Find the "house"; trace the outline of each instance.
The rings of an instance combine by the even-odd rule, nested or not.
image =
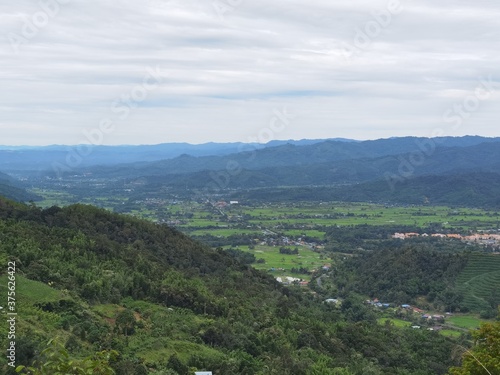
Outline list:
[[[212,375],[212,372],[210,371],[206,372],[206,371],[202,372],[195,372],[195,375]]]
[[[338,299],[330,298],[328,299],[327,299],[323,302],[327,303],[338,304],[339,302],[339,300]]]
[[[407,238],[412,237],[417,237],[421,235],[418,233],[405,233],[405,237]]]
[[[424,310],[414,307],[413,306],[413,311],[416,313],[420,313],[420,314],[424,312]]]
[[[401,308],[408,309],[412,308],[411,307],[411,305],[407,304],[403,304],[402,303]]]

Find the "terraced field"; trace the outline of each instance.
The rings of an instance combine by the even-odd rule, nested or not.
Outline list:
[[[473,254],[469,262],[457,280],[457,284],[464,294],[465,298],[464,302],[470,309],[476,311],[490,308],[488,300],[495,291],[500,291],[500,255],[477,254]]]

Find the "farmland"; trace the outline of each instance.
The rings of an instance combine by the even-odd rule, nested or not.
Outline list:
[[[471,308],[479,306],[486,309],[489,305],[489,300],[496,297],[495,293],[500,294],[500,256],[496,255],[486,255],[474,254],[464,270],[459,277],[457,281],[460,288],[465,296],[465,301]]]
[[[299,271],[302,269],[306,269],[310,271],[318,269],[326,263],[325,256],[316,251],[312,250],[306,246],[297,246],[298,254],[280,254],[278,247],[274,246],[257,245],[251,249],[247,246],[238,247],[241,250],[253,254],[258,260],[261,259],[263,263],[257,262],[253,264],[255,268],[268,271],[276,277],[285,276],[291,276],[295,278],[300,278],[305,280],[309,280],[312,274]]]
[[[37,204],[44,208],[53,205],[67,205],[77,202],[94,205],[119,212],[132,214],[155,221],[181,221],[176,226],[187,232],[198,231],[194,234],[208,233],[215,226],[244,229],[237,225],[243,223],[249,227],[277,227],[285,231],[285,235],[300,235],[305,234],[319,239],[324,235],[324,227],[335,225],[344,226],[367,224],[372,225],[407,225],[421,227],[438,224],[447,229],[462,231],[500,228],[500,214],[495,210],[438,206],[397,206],[366,203],[326,202],[263,203],[248,205],[243,202],[231,205],[225,201],[223,197],[210,203],[176,199],[175,197],[154,193],[150,197],[132,198],[129,189],[116,190],[112,196],[104,195],[100,196],[97,191],[85,196],[76,196],[69,193],[67,189],[44,189],[39,188],[31,190],[45,199]]]
[[[332,228],[349,228],[361,225],[367,225],[373,228],[422,228],[449,233],[467,233],[485,230],[497,232],[499,225],[499,212],[479,209],[436,206],[395,206],[367,203],[323,202],[266,203],[247,205],[243,202],[227,202],[221,197],[210,202],[201,202],[154,196],[137,199],[118,194],[114,197],[98,196],[88,197],[79,201],[100,206],[107,209],[143,218],[172,226],[194,238],[215,247],[238,250],[254,255],[253,267],[270,272],[275,277],[289,277],[310,280],[314,271],[326,265],[335,264],[332,251],[342,252],[343,245],[332,247],[330,241],[339,239],[325,234]],[[457,288],[464,296],[465,302],[469,309],[478,312],[484,309],[490,311],[491,299],[497,299],[492,293],[500,288],[500,256],[486,255],[473,256],[457,280]],[[39,204],[44,207],[54,204],[64,205],[72,203],[75,198],[66,192],[37,189],[35,192],[46,199]],[[297,248],[297,253],[291,254],[279,253],[282,248],[292,250]],[[392,233],[386,232],[380,239],[388,239]]]

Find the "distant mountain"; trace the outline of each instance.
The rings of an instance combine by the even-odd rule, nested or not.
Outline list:
[[[56,170],[73,172],[80,169],[99,165],[107,167],[102,170],[108,175],[122,175],[123,171],[132,172],[146,168],[146,174],[188,173],[208,169],[213,170],[224,169],[228,162],[238,162],[242,167],[252,169],[288,165],[306,165],[323,162],[352,159],[369,158],[415,151],[422,147],[428,147],[426,138],[405,137],[368,141],[360,141],[338,138],[323,140],[276,140],[265,144],[247,143],[210,143],[195,145],[184,143],[168,143],[156,145],[122,146],[95,146],[90,149],[85,146],[65,146],[57,145],[42,147],[24,147],[0,146],[0,169],[8,172]],[[445,137],[432,139],[435,147],[467,147],[481,143],[499,141],[500,139],[471,136],[466,137]],[[116,165],[126,165],[115,170]],[[172,160],[182,156],[184,160]],[[192,159],[185,158],[188,154]],[[295,150],[289,146],[296,146]],[[273,151],[263,152],[268,149]]]
[[[374,200],[381,201],[422,202],[426,195],[433,202],[450,202],[454,204],[467,196],[463,190],[456,194],[458,198],[452,199],[452,192],[462,185],[450,177],[460,175],[478,175],[477,183],[487,184],[483,177],[494,178],[500,169],[500,138],[470,137],[419,138],[413,137],[382,139],[373,141],[351,142],[332,140],[321,142],[302,140],[303,145],[287,144],[257,149],[245,144],[245,151],[226,155],[196,156],[184,154],[172,159],[150,162],[145,161],[108,166],[98,166],[70,169],[66,175],[96,179],[102,179],[112,186],[118,180],[122,186],[127,182],[134,182],[134,194],[158,193],[166,189],[177,194],[192,193],[196,190],[205,194],[220,193],[229,189],[244,189],[329,186],[334,187],[350,186],[344,190],[335,190],[335,200]],[[469,195],[470,205],[496,204],[493,197],[496,187],[492,185],[491,190],[485,189],[484,201],[473,195]],[[447,189],[449,194],[443,197],[431,195]],[[439,189],[427,188],[431,182],[439,183]],[[423,176],[435,176],[426,180],[418,180]],[[52,177],[55,172],[51,171],[47,174]],[[111,148],[114,153],[120,148]],[[45,183],[56,182],[44,179]]]
[[[127,163],[150,162],[174,158],[184,154],[196,157],[215,155],[224,155],[236,153],[246,150],[255,150],[287,144],[306,145],[322,142],[325,140],[292,140],[280,141],[276,140],[267,144],[251,143],[208,143],[195,145],[186,143],[168,143],[153,145],[94,146],[90,149],[84,145],[74,146],[56,145],[39,147],[27,146],[0,146],[0,169],[8,171],[24,171],[29,170],[34,171],[52,169],[54,164],[61,165],[70,164],[72,168],[78,168],[96,165],[114,165]],[[70,157],[70,163],[67,162]],[[351,140],[343,140],[347,142]]]
[[[231,165],[231,159],[212,157],[197,158],[185,156],[168,161],[143,166],[134,170],[129,166],[124,166],[120,169],[107,170],[94,169],[97,175],[115,176],[120,174],[131,179],[142,175],[148,184],[156,187],[167,186],[183,189],[190,188],[202,189],[208,187],[213,190],[214,183],[218,190],[284,186],[315,186],[356,184],[370,181],[383,180],[385,185],[384,189],[394,189],[409,179],[426,175],[450,175],[460,173],[495,172],[500,171],[500,142],[480,144],[468,147],[440,147],[428,155],[411,153],[372,158],[350,159],[325,162],[326,157],[340,157],[337,144],[331,152],[332,143],[326,142],[316,145],[299,147],[290,145],[260,150],[254,160],[248,160],[250,156],[245,154],[248,163],[240,153],[236,155],[232,162],[241,169],[224,169],[224,165]],[[167,170],[176,172],[171,174],[161,174]],[[275,166],[258,168],[267,164]],[[169,168],[160,168],[168,163]],[[255,169],[244,168],[245,164]],[[311,155],[306,159],[305,154]]]
[[[387,169],[384,163],[396,162],[396,172],[399,167],[398,159],[388,157],[400,155],[408,158],[415,154],[423,154],[427,162],[440,150],[450,148],[466,148],[483,144],[500,143],[500,138],[471,137],[447,137],[430,139],[426,138],[409,137],[359,142],[326,141],[302,146],[288,144],[256,150],[250,146],[246,146],[242,152],[221,156],[213,156],[195,157],[191,155],[185,154],[173,159],[147,163],[145,162],[104,167],[95,167],[88,169],[96,176],[117,177],[121,178],[160,175],[183,174],[205,171],[222,171],[228,169],[237,169],[260,170],[265,173],[265,169],[274,176],[288,174],[288,168],[297,168],[297,173],[303,174],[303,170],[310,171],[310,166],[313,166],[314,174],[329,174],[329,169],[347,169],[340,175],[349,175],[364,174],[365,168],[372,172],[365,177],[348,179],[354,181],[376,178],[380,173],[380,169]],[[310,183],[334,183],[338,176],[332,176],[333,180],[329,178],[324,178]],[[287,166],[287,170],[281,169]]]

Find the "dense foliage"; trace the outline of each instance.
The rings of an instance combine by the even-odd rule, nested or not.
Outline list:
[[[370,296],[398,304],[414,303],[419,296],[426,296],[429,303],[433,303],[435,308],[447,311],[454,311],[465,308],[461,305],[463,297],[454,287],[454,282],[467,263],[468,257],[467,253],[453,253],[436,251],[430,247],[415,246],[410,244],[402,247],[388,248],[364,254],[363,256],[353,257],[342,265],[342,272],[350,272],[353,276],[348,287]]]
[[[430,307],[442,311],[480,312],[484,318],[493,318],[500,301],[498,289],[500,285],[500,258],[491,253],[494,249],[472,245],[458,240],[442,239],[429,236],[421,236],[403,240],[390,238],[396,232],[401,232],[422,234],[437,231],[447,232],[438,226],[432,226],[425,228],[392,225],[380,226],[358,225],[349,227],[332,227],[327,230],[327,250],[335,253],[355,255],[338,264],[334,272],[336,285],[347,292],[352,291],[397,304],[412,304],[419,300],[421,307]]]
[[[338,186],[306,187],[283,187],[255,189],[234,193],[234,197],[248,201],[261,202],[330,201],[363,202],[377,202],[394,204],[443,205],[462,207],[482,207],[487,209],[500,208],[500,173],[485,173],[471,172],[465,173],[442,175],[430,175],[413,177],[408,179],[395,175],[391,178],[383,179],[357,184],[350,184]]]
[[[465,375],[500,374],[500,320],[494,323],[486,323],[482,325],[479,330],[472,332],[473,338],[475,343],[474,347],[470,350],[463,348],[463,362],[461,367],[452,368],[449,373],[452,375]]]

